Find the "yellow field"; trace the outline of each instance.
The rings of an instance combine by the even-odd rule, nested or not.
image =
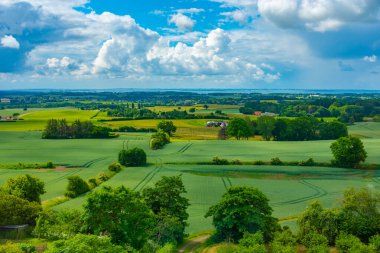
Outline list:
[[[146,108],[156,112],[164,112],[176,110],[185,110],[187,111],[192,108],[196,108],[196,112],[205,110],[202,103],[198,105],[190,106],[160,106],[150,107]],[[213,111],[220,109],[237,109],[242,106],[236,105],[224,105],[212,104],[208,104],[208,111],[212,112]]]

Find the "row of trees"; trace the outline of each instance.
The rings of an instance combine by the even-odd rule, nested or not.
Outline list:
[[[170,143],[170,137],[175,133],[177,129],[175,125],[174,125],[172,121],[162,121],[158,123],[157,127],[158,131],[154,134],[151,137],[150,141],[150,145],[151,149],[155,150],[163,148],[166,144]]]
[[[244,119],[240,118],[235,118],[230,121],[227,130],[227,134],[238,139],[247,139],[251,136],[258,134],[262,135],[264,139],[268,141],[272,139],[279,141],[295,141],[318,140],[336,139],[343,136],[347,136],[348,132],[345,124],[336,121],[328,122],[321,121],[313,117],[300,117],[293,119],[276,118],[268,116],[261,116],[256,121],[252,121],[248,118]]]
[[[58,120],[54,119],[50,119],[47,123],[45,130],[43,131],[42,138],[47,139],[70,139],[93,138],[108,138],[112,137],[110,133],[113,131],[109,128],[100,126],[95,126],[92,122],[88,121],[83,121],[78,120],[74,121],[70,126],[65,119]]]
[[[294,235],[287,227],[281,228],[272,214],[272,209],[269,205],[267,197],[258,189],[251,187],[230,187],[222,197],[221,201],[210,208],[205,217],[211,217],[216,230],[212,238],[213,242],[237,242],[239,246],[231,246],[228,252],[248,252],[263,253],[267,252],[265,245],[270,244],[272,253],[297,252],[297,244],[303,244],[310,252],[325,253],[329,252],[329,246],[336,246],[340,252],[365,252],[371,253],[380,252],[380,211],[378,207],[380,203],[380,195],[366,188],[359,190],[349,189],[345,192],[341,206],[331,209],[326,209],[317,201],[312,203],[301,215],[298,220],[298,234]]]
[[[51,252],[123,252],[137,252],[133,250],[141,250],[141,252],[156,252],[163,247],[170,247],[174,249],[184,239],[188,216],[187,209],[189,205],[189,200],[182,195],[186,193],[181,176],[163,177],[152,187],[147,187],[141,192],[136,192],[123,187],[112,188],[107,186],[88,194],[82,211],[58,211],[46,210],[39,215],[34,233],[37,237],[53,240],[62,240],[54,243]],[[65,249],[75,242],[78,249],[71,251]],[[106,247],[113,250],[107,251]]]

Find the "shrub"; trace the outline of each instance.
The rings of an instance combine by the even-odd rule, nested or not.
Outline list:
[[[277,157],[273,158],[272,158],[270,162],[271,165],[283,165],[283,162]]]
[[[232,159],[231,164],[236,165],[243,165],[243,164],[240,160],[236,159],[237,160],[233,160]]]
[[[327,253],[329,249],[328,245],[328,241],[326,237],[313,231],[311,231],[311,232],[305,235],[302,241],[303,244],[308,248],[308,252],[322,253]]]
[[[293,235],[291,231],[288,229],[285,230],[279,233],[279,231],[275,233],[273,242],[272,243],[272,253],[292,253],[296,252],[296,239]]]
[[[12,195],[2,194],[0,191],[0,226],[8,225],[21,224],[34,224],[36,218],[41,210],[41,205],[35,202],[30,202],[24,199]]]
[[[221,159],[217,157],[214,157],[212,161],[212,164],[217,165],[228,165],[229,163],[227,159]]]
[[[242,239],[239,240],[239,245],[240,249],[239,252],[245,252],[266,253],[266,248],[265,248],[263,235],[260,231],[255,233],[245,233]]]
[[[132,148],[134,149],[125,150],[121,150],[119,153],[119,162],[121,165],[130,166],[141,166],[146,164],[146,154],[144,150],[139,148]]]
[[[339,235],[336,241],[336,246],[340,253],[349,253],[353,252],[358,253],[367,253],[371,252],[370,248],[366,245],[360,241],[360,239],[352,235],[344,234],[340,234],[342,235]]]
[[[0,253],[24,253],[24,251],[20,248],[18,244],[8,241],[3,245],[0,244]]]
[[[26,174],[24,175],[20,175],[14,178],[9,178],[6,182],[2,189],[5,193],[13,195],[24,199],[28,201],[40,203],[40,195],[45,194],[44,183],[39,178]]]
[[[47,162],[46,167],[47,168],[54,168],[55,167],[53,163],[50,161],[51,162]]]
[[[314,160],[312,159],[314,158],[309,158],[308,160],[299,162],[299,166],[315,166],[316,164]]]
[[[376,252],[380,252],[380,235],[374,235],[376,236],[372,236],[369,241],[371,246],[376,250],[378,251]]]
[[[97,178],[90,178],[88,181],[89,188],[92,189],[93,189],[99,185],[99,184],[96,179]]]
[[[66,189],[65,196],[70,198],[74,198],[83,194],[89,191],[90,189],[86,181],[85,181],[81,178],[78,176],[72,176],[68,177],[68,184]]]
[[[259,160],[255,161],[252,163],[255,165],[263,165],[267,164],[263,161]]]
[[[151,136],[151,138],[150,145],[151,149],[155,150],[163,148],[166,144],[170,143],[170,135],[165,132],[161,130],[159,130],[159,131]]]
[[[346,137],[342,137],[333,143],[332,143],[330,147],[334,157],[335,158],[334,163],[339,166],[344,167],[356,167],[361,163],[359,162],[364,162],[367,156],[367,152],[365,151],[364,146],[362,142],[359,138],[351,136]]]
[[[33,245],[25,243],[23,243],[19,245],[20,249],[25,253],[31,253],[36,252],[36,247]]]
[[[157,128],[159,130],[161,130],[166,133],[170,136],[172,136],[174,132],[175,133],[177,129],[174,125],[172,121],[162,121],[158,123]]]
[[[121,171],[122,167],[120,163],[115,162],[113,163],[110,165],[109,164],[108,170],[114,172],[118,173],[119,172]]]

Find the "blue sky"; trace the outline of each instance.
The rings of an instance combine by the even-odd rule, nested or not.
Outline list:
[[[286,88],[305,89],[380,89],[380,1],[376,0],[186,0],[177,1],[135,0],[68,0],[62,1],[40,0],[0,0],[0,89],[44,88],[223,88],[282,89]]]

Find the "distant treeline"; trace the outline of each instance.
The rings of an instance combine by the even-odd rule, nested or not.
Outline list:
[[[47,123],[45,130],[43,131],[42,138],[47,139],[73,139],[96,138],[111,138],[116,136],[111,134],[112,129],[105,127],[99,126],[95,126],[92,122],[88,121],[84,121],[82,122],[79,120],[74,121],[70,126],[65,119],[58,120],[54,119],[50,119]]]
[[[371,117],[380,114],[380,101],[377,99],[373,99],[361,100],[357,98],[350,100],[339,100],[335,98],[321,98],[316,100],[292,101],[262,101],[258,100],[245,103],[245,105],[240,108],[240,113],[252,115],[257,111],[277,113],[282,116],[293,117],[305,116],[326,117],[335,117],[339,118],[339,121],[346,123],[352,123],[356,121],[362,121],[364,117]]]
[[[115,109],[111,109],[107,110],[107,116],[114,117],[122,117],[123,120],[130,119],[228,119],[228,117],[223,115],[217,114],[212,113],[203,115],[197,115],[189,113],[185,110],[175,110],[157,113],[148,109],[131,108],[128,106],[121,106]],[[118,120],[117,118],[114,120]]]
[[[279,141],[295,141],[318,140],[326,140],[337,139],[344,136],[348,135],[347,125],[337,121],[327,122],[321,121],[314,117],[308,117],[304,116],[293,119],[288,119],[280,118],[276,119],[272,117],[267,116],[263,116],[258,119],[257,124],[257,128],[260,134],[267,140],[273,139]]]

